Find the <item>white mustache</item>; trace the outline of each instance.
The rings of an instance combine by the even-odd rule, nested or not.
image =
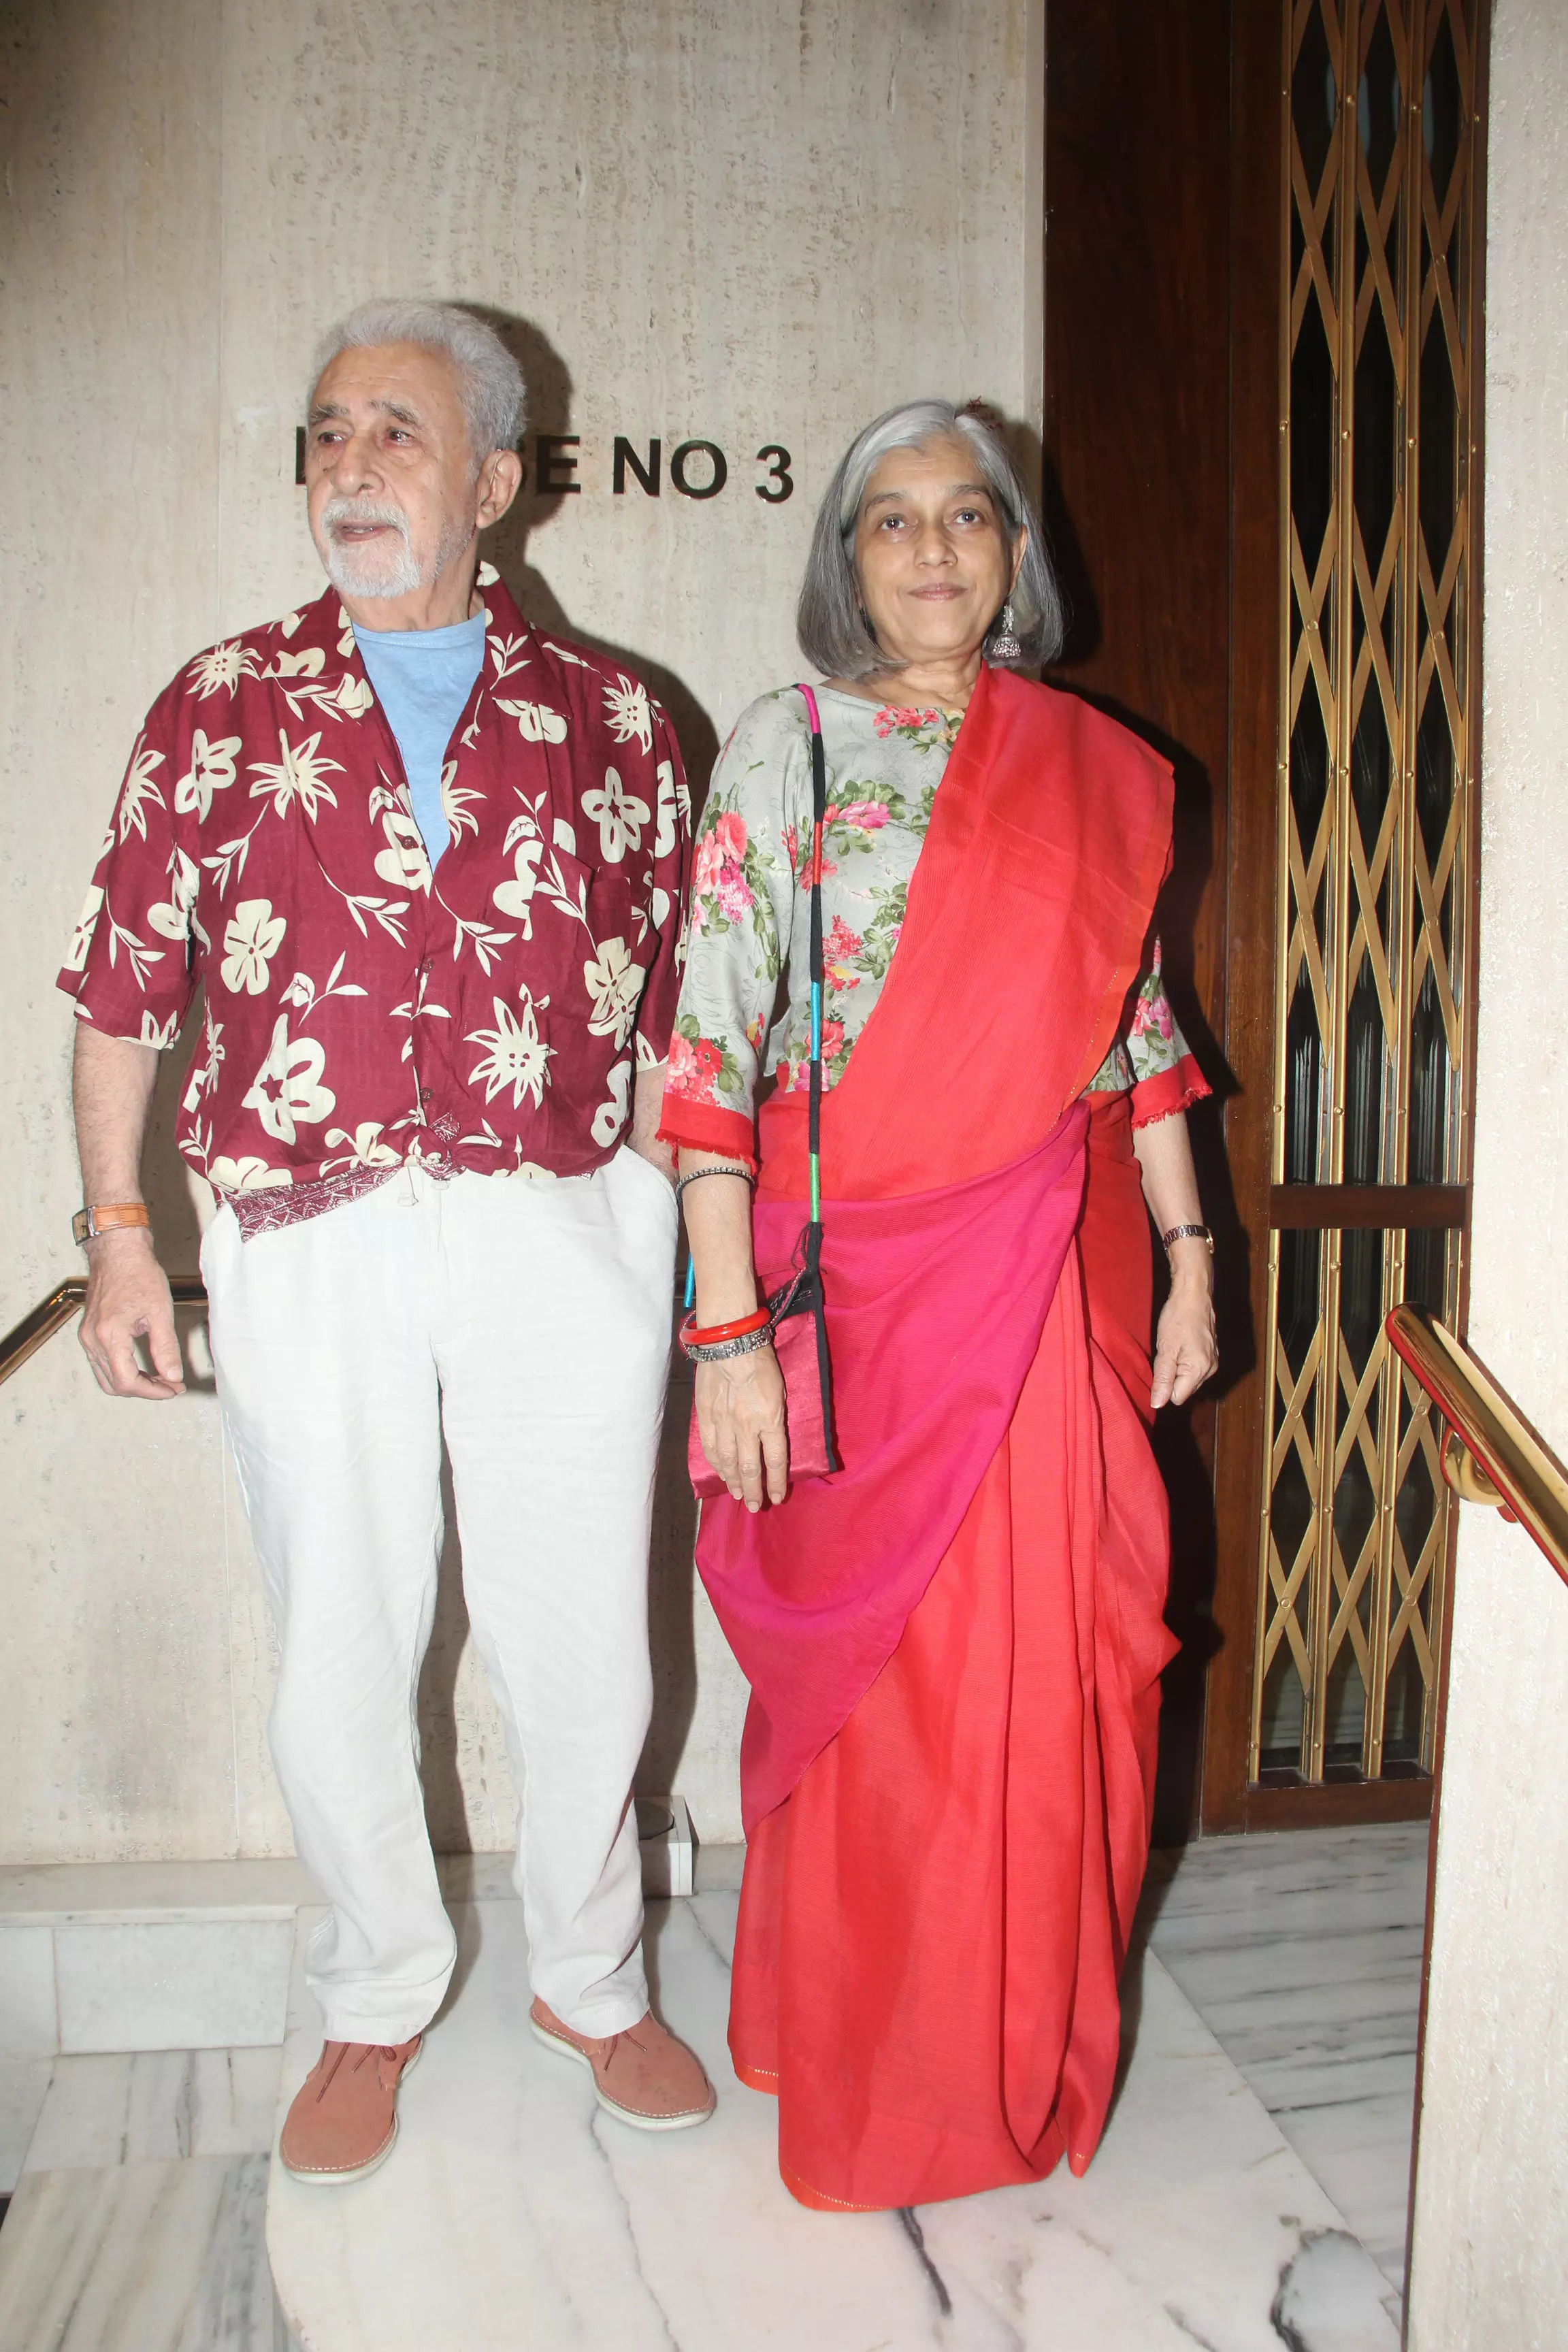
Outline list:
[[[409,528],[407,520],[402,509],[391,502],[378,502],[344,496],[331,499],[321,511],[322,529],[332,534],[342,523],[383,525],[397,530],[406,547],[409,542]]]

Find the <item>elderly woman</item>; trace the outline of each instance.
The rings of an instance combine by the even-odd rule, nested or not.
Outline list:
[[[930,399],[889,413],[857,436],[825,497],[799,606],[800,643],[826,683],[767,694],[745,710],[719,760],[698,849],[689,941],[662,1122],[679,1154],[695,1278],[696,1412],[702,1448],[723,1486],[703,1510],[698,1563],[752,1691],[742,1759],[747,1851],[729,2034],[740,2078],[779,2097],[781,2173],[800,2201],[830,2211],[908,2206],[1086,2167],[1104,2125],[1117,2065],[1119,1977],[1147,1853],[1168,1549],[1165,1503],[1146,1433],[1154,1409],[1187,1398],[1215,1366],[1210,1261],[1183,1114],[1206,1090],[1166,1004],[1151,921],[1170,853],[1171,776],[1143,743],[1078,699],[1012,674],[1058,649],[1060,605],[1029,502],[1005,447],[982,417]],[[784,1385],[758,1300],[787,1270],[808,1220],[813,870],[819,871],[821,1270],[840,1470],[792,1480]],[[1172,1265],[1152,1367],[1152,1215]],[[826,789],[814,864],[813,711],[819,711]]]

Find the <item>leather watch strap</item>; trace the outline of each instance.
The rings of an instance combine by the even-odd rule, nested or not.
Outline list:
[[[150,1210],[144,1202],[89,1205],[78,1212],[72,1219],[73,1238],[80,1245],[106,1232],[120,1228],[151,1227]]]

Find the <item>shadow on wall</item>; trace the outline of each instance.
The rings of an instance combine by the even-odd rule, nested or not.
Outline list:
[[[649,1570],[649,1640],[654,1696],[652,1721],[635,1782],[637,1795],[663,1798],[671,1793],[696,1707],[697,1676],[693,1606],[696,1503],[686,1471],[687,1431],[691,1404],[690,1369],[681,1364],[673,1371],[657,1475]],[[441,1557],[434,1625],[420,1679],[417,1710],[426,1821],[434,1851],[447,1855],[474,1850],[461,1770],[457,1692],[460,1662],[469,1633],[449,1466],[443,1460],[442,1488],[446,1536]],[[470,1763],[486,1798],[494,1801],[502,1757],[489,1757],[480,1748]]]
[[[1214,1093],[1187,1116],[1204,1213],[1215,1236],[1215,1307],[1221,1371],[1194,1402],[1161,1414],[1152,1441],[1172,1510],[1172,1563],[1165,1621],[1182,1646],[1163,1675],[1154,1832],[1155,1846],[1184,1844],[1195,1821],[1201,1772],[1206,1670],[1219,1643],[1211,1612],[1218,1554],[1212,1465],[1214,1400],[1254,1370],[1258,1349],[1251,1314],[1251,1241],[1237,1210],[1224,1143],[1225,1105],[1238,1087],[1195,990],[1196,928],[1214,856],[1215,781],[1189,748],[1117,699],[1078,684],[1072,670],[1100,652],[1104,632],[1092,577],[1058,473],[1048,457],[1041,461],[1041,508],[1047,542],[1067,606],[1067,638],[1052,682],[1077,693],[1136,734],[1172,765],[1174,781],[1173,866],[1156,910],[1165,985],[1178,1022]],[[1164,1302],[1166,1269],[1156,1249],[1155,1318]]]
[[[175,1136],[181,1101],[188,1084],[190,1066],[202,1037],[205,1016],[205,993],[198,988],[174,1050],[159,1055],[141,1171],[160,1261],[168,1273],[195,1275],[199,1267],[200,1225],[190,1186],[190,1167],[176,1148]],[[188,1392],[211,1391],[214,1381],[197,1370],[187,1343],[192,1322],[200,1320],[202,1309],[178,1315]],[[74,1050],[74,1022],[69,1032],[69,1045]]]
[[[657,1482],[650,1567],[649,1619],[655,1695],[654,1717],[637,1785],[642,1795],[668,1796],[695,1712],[696,1680],[693,1592],[696,1506],[684,1466],[691,1382],[679,1365],[674,1375]],[[437,1853],[468,1853],[472,1843],[461,1777],[457,1693],[460,1660],[469,1633],[449,1472],[443,1467],[445,1528],[434,1625],[419,1685],[418,1711],[427,1821]],[[528,482],[485,548],[530,621],[587,645],[643,678],[670,714],[697,803],[703,798],[718,748],[716,731],[694,696],[679,677],[638,649],[608,641],[563,609],[547,582],[527,561],[528,534],[560,508],[561,495],[533,496]],[[171,1272],[195,1273],[201,1235],[184,1162],[174,1142],[179,1107],[203,1024],[199,991],[174,1051],[161,1056],[144,1154],[144,1181],[163,1262]],[[573,383],[566,363],[539,329],[505,312],[481,310],[518,360],[529,388],[529,432],[570,434]],[[204,1353],[194,1357],[188,1341],[201,1309],[179,1317],[189,1390],[212,1390]],[[473,1759],[488,1790],[502,1761],[481,1752]]]
[[[670,1794],[695,1711],[697,1690],[693,1605],[696,1506],[685,1468],[686,1433],[690,1407],[690,1371],[678,1363],[672,1380],[656,1486],[649,1572],[649,1636],[654,1687],[653,1719],[636,1783],[639,1794],[661,1797]],[[563,492],[535,493],[530,468],[512,509],[487,540],[484,549],[531,623],[585,645],[643,679],[671,717],[696,804],[704,797],[718,749],[717,732],[696,698],[678,676],[637,647],[616,644],[595,633],[584,618],[565,613],[546,578],[528,562],[528,539],[534,528],[560,510]],[[443,1476],[447,1526],[433,1633],[421,1679],[418,1709],[427,1820],[434,1846],[441,1853],[470,1851],[471,1839],[460,1777],[456,1693],[459,1663],[469,1631],[448,1475]],[[538,326],[501,310],[468,304],[493,327],[519,362],[528,387],[527,435],[571,435],[574,385],[567,363]]]
[[[1223,1105],[1235,1084],[1193,989],[1194,929],[1210,855],[1213,782],[1200,761],[1137,713],[1092,693],[1089,697],[1171,761],[1176,778],[1174,870],[1159,908],[1167,985],[1183,1028],[1215,1092],[1190,1121],[1202,1193],[1215,1236],[1223,1385],[1250,1370],[1257,1348],[1249,1317],[1248,1244],[1233,1201],[1223,1146]],[[1209,1610],[1215,1563],[1213,1499],[1200,1406],[1163,1416],[1154,1444],[1173,1505],[1173,1576],[1167,1619],[1183,1647],[1166,1672],[1156,1843],[1183,1842],[1191,1820],[1200,1752],[1204,1678],[1215,1642]],[[693,1553],[697,1508],[684,1471],[690,1374],[679,1363],[673,1374],[657,1481],[650,1559],[649,1627],[655,1693],[653,1719],[636,1785],[646,1796],[669,1795],[696,1708]],[[697,804],[704,795],[718,746],[712,723],[681,678],[637,648],[610,642],[562,607],[547,580],[528,562],[529,533],[560,509],[563,492],[536,493],[529,480],[485,549],[531,622],[584,643],[644,678],[670,714]],[[472,1848],[461,1776],[457,1695],[459,1664],[469,1632],[449,1479],[444,1480],[447,1528],[433,1632],[421,1678],[418,1706],[427,1817],[436,1851],[457,1853]],[[1095,652],[1102,634],[1095,593],[1060,484],[1032,430],[1007,418],[1001,429],[1025,477],[1041,481],[1046,537],[1068,602],[1068,639],[1056,681],[1077,692],[1071,667]],[[173,1139],[177,1109],[200,1025],[196,1008],[174,1054],[163,1057],[146,1152],[146,1181],[166,1265],[183,1272],[196,1267],[198,1227]],[[507,312],[480,310],[521,363],[529,389],[529,434],[571,434],[574,384],[567,364],[539,328]]]
[[[1223,1106],[1235,1083],[1194,990],[1194,926],[1211,857],[1213,780],[1190,751],[1112,698],[1087,696],[1169,760],[1175,773],[1174,866],[1158,910],[1166,982],[1183,1028],[1215,1094],[1189,1122],[1203,1197],[1215,1236],[1223,1385],[1250,1370],[1257,1348],[1250,1323],[1247,1239],[1236,1211],[1223,1148]],[[1155,1842],[1184,1843],[1193,1818],[1201,1752],[1204,1683],[1215,1640],[1211,1613],[1215,1538],[1205,1402],[1162,1417],[1153,1444],[1171,1501],[1173,1552],[1167,1620],[1182,1646],[1164,1676]],[[655,1687],[654,1718],[637,1781],[639,1794],[669,1794],[696,1706],[693,1549],[696,1511],[683,1464],[690,1380],[673,1380],[657,1485],[650,1569],[650,1636]],[[577,638],[642,675],[670,712],[697,799],[701,796],[717,747],[711,723],[679,678],[638,652],[597,636],[563,611],[548,583],[527,562],[527,539],[535,523],[558,511],[562,494],[531,495],[526,488],[487,549],[529,619]],[[468,1628],[455,1538],[448,1536],[434,1635],[419,1696],[428,1814],[437,1851],[465,1851],[469,1841],[458,1765],[456,1678]],[[1024,478],[1041,481],[1046,535],[1068,604],[1068,636],[1056,682],[1079,692],[1070,670],[1095,652],[1102,633],[1092,582],[1061,488],[1035,433],[1013,419],[997,420]],[[530,383],[530,434],[570,434],[572,382],[564,362],[535,327],[501,313],[488,312]]]
[[[559,511],[567,492],[535,492],[531,468],[525,467],[524,483],[512,507],[487,540],[485,550],[531,623],[563,634],[603,654],[643,679],[668,711],[676,732],[695,803],[702,802],[719,747],[713,724],[682,678],[637,647],[622,646],[595,634],[588,619],[565,613],[546,579],[528,562],[527,542],[532,529]],[[478,305],[467,305],[493,327],[521,365],[528,389],[527,436],[572,435],[573,381],[565,361],[538,327],[511,314]]]

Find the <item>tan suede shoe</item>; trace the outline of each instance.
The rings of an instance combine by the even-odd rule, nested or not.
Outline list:
[[[287,2171],[307,2184],[334,2185],[365,2178],[389,2158],[397,2137],[396,2101],[400,2082],[420,2056],[422,2036],[395,2046],[329,2042],[291,2105],[280,2138],[279,2155]]]
[[[583,2036],[563,2024],[542,2000],[535,1998],[531,2011],[531,2027],[542,2044],[590,2068],[601,2107],[637,2128],[655,2130],[679,2129],[698,2126],[713,2113],[717,2097],[697,2056],[647,2012],[637,2025],[604,2040]]]

